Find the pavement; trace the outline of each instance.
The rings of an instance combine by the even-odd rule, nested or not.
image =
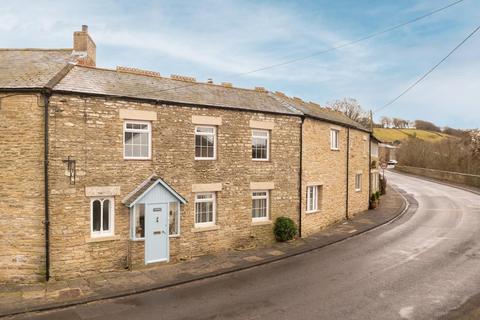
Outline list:
[[[85,305],[94,301],[133,296],[140,293],[147,293],[162,289],[170,288],[237,272],[276,262],[335,244],[375,229],[396,219],[405,211],[407,204],[403,191],[393,189],[389,187],[386,195],[382,196],[379,207],[356,215],[351,219],[332,226],[318,233],[307,238],[284,243],[277,243],[271,246],[240,251],[232,250],[213,255],[203,256],[179,263],[162,265],[157,267],[139,270],[100,274],[93,277],[26,285],[9,285],[0,287],[0,317],[26,314],[25,317],[34,316],[36,311],[56,310],[67,307]],[[409,199],[412,204],[416,201]],[[77,319],[67,317],[64,319]]]

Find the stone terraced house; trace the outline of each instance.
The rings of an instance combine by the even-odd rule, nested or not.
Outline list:
[[[234,88],[231,84],[201,83],[192,78],[180,76],[163,77],[154,72],[122,67],[113,70],[97,68],[95,64],[95,46],[85,25],[80,32],[74,32],[74,49],[0,49],[0,217],[0,283],[38,281],[49,278],[66,279],[88,274],[144,267],[153,264],[180,260],[224,250],[266,245],[274,241],[272,229],[274,220],[280,216],[290,217],[299,226],[302,236],[307,236],[327,226],[367,209],[369,196],[370,132],[338,112],[261,88],[249,89]]]

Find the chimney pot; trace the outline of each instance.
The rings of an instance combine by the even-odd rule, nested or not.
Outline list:
[[[78,63],[81,64],[94,67],[96,64],[96,46],[94,42],[91,38],[88,33],[88,25],[82,25],[82,31],[74,32],[73,37],[73,49],[75,53],[80,55],[80,58],[78,59]]]

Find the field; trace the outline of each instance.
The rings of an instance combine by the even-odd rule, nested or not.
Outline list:
[[[427,141],[438,141],[442,140],[446,138],[454,138],[451,136],[446,134],[435,132],[423,130],[411,129],[406,129],[384,128],[374,128],[374,136],[378,139],[383,142],[388,142],[401,141],[409,138],[410,137],[415,137]]]

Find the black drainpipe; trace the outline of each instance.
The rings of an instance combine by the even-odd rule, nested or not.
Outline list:
[[[49,198],[48,179],[49,143],[49,102],[50,92],[45,90],[44,95],[44,203],[45,219],[44,223],[45,227],[45,280],[48,282],[50,278],[50,250],[49,227],[50,223],[49,218]]]
[[[349,218],[349,157],[350,151],[349,153],[350,145],[350,128],[347,127],[347,137],[346,164],[346,211],[345,216],[347,221]]]
[[[298,230],[300,239],[302,236],[302,197],[303,191],[302,193],[303,185],[303,165],[302,167],[303,161],[303,128],[305,117],[302,117],[301,120],[300,151],[300,162],[299,175],[300,179],[299,184],[299,225]]]

